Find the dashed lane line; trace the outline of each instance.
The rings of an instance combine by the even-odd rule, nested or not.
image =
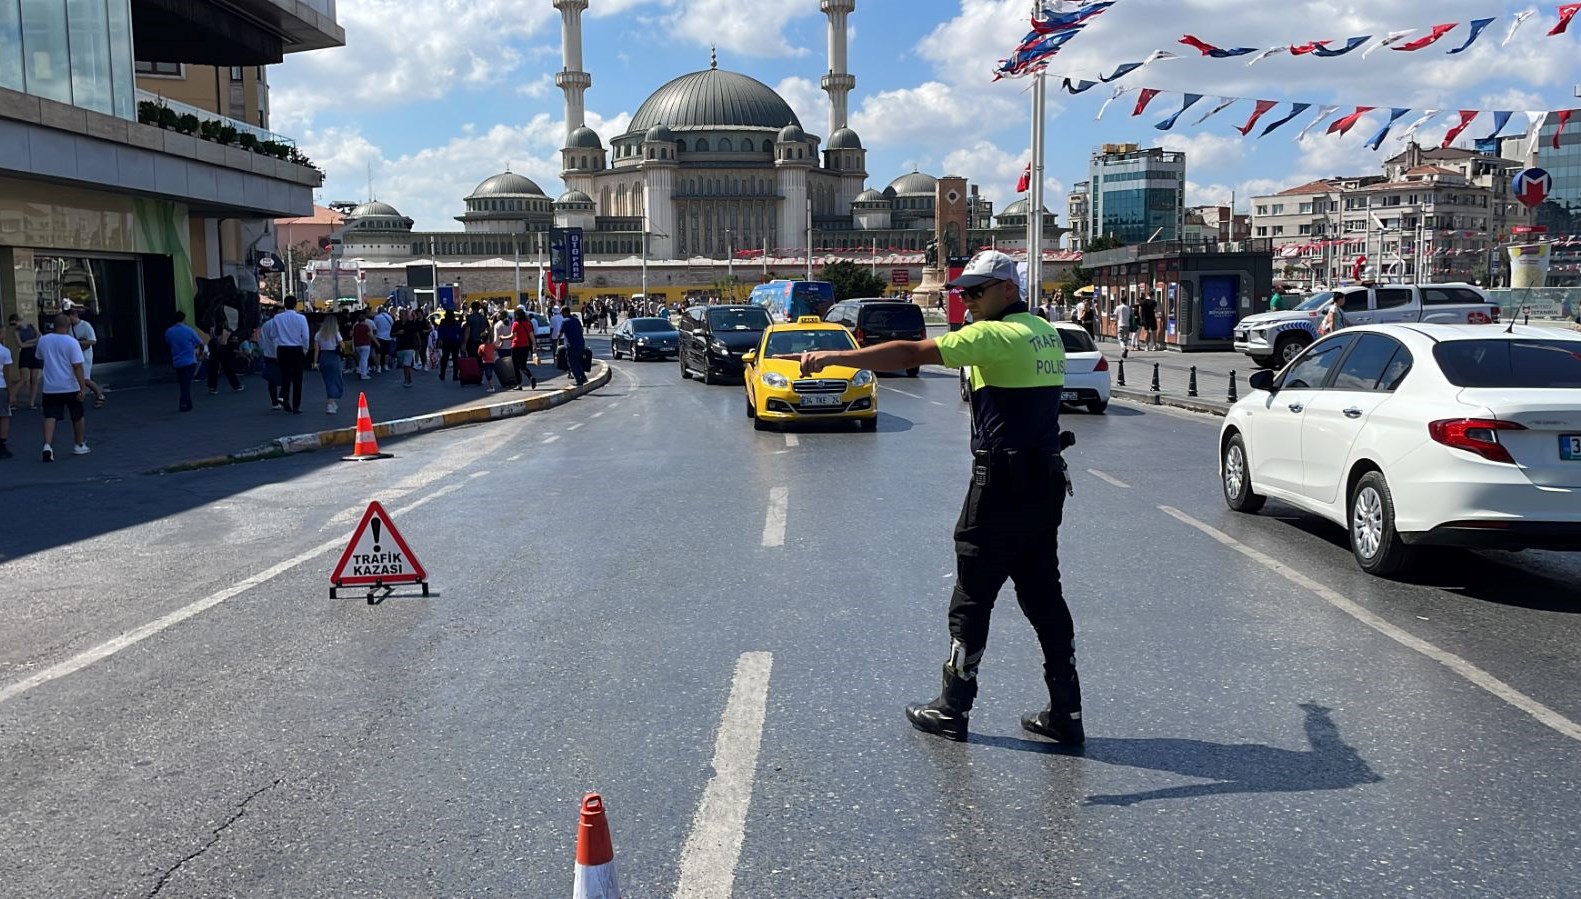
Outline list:
[[[1106,473],[1096,469],[1088,469],[1088,473],[1114,486],[1125,489],[1130,489],[1130,485]]]
[[[762,537],[762,547],[778,547],[784,545],[787,522],[788,500],[788,487],[773,487],[770,491]]]
[[[566,431],[573,431],[581,427],[586,423],[582,422],[578,422],[568,426]]]
[[[784,436],[786,446],[793,448],[799,446],[799,436],[791,433],[786,433]]]
[[[712,766],[714,774],[706,786],[681,854],[676,899],[730,899],[739,861],[761,745],[772,664],[772,653],[758,651],[743,653],[738,660],[716,738]]]
[[[550,435],[541,441],[541,444],[549,444],[554,442],[560,439],[560,435]]]
[[[1573,740],[1581,741],[1581,725],[1508,684],[1472,663],[1392,624],[1349,598],[1173,507],[1159,506],[1160,510],[1315,594],[1330,604],[1395,642],[1441,664],[1456,674],[1502,701],[1526,713],[1545,726]]]
[[[35,688],[77,672],[222,603],[257,587],[288,571],[344,544],[346,538],[342,536],[320,544],[240,581],[234,585],[167,614],[153,621],[132,629],[26,678],[0,688],[0,705]],[[466,484],[456,483],[437,489],[432,493],[395,510],[392,514],[404,514],[463,488]]]
[[[886,390],[916,399],[926,399],[920,395],[886,385],[880,385]]]

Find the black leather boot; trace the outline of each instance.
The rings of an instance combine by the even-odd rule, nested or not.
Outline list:
[[[968,738],[968,722],[969,714],[977,692],[977,680],[960,678],[947,665],[942,672],[942,690],[939,697],[928,703],[907,706],[905,712],[908,719],[916,729],[962,743]]]
[[[1081,700],[1079,680],[1073,670],[1066,677],[1045,676],[1050,696],[1050,705],[1041,711],[1024,715],[1020,720],[1024,730],[1045,737],[1063,745],[1080,745],[1086,741],[1081,710]]]

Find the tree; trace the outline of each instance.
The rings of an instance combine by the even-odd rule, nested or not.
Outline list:
[[[832,283],[835,301],[854,298],[883,296],[888,286],[884,280],[872,274],[869,268],[850,261],[839,261],[830,264],[821,270],[818,279]]]
[[[1092,272],[1078,264],[1072,269],[1068,280],[1061,283],[1060,287],[1068,297],[1078,288],[1091,285],[1093,280]],[[1127,246],[1123,240],[1113,235],[1100,235],[1089,242],[1083,250],[1083,255]]]

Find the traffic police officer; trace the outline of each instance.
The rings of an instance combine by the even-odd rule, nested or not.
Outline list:
[[[986,645],[993,606],[1006,579],[1013,581],[1020,607],[1031,622],[1042,649],[1050,703],[1045,709],[1022,717],[1023,729],[1072,746],[1084,742],[1079,682],[1075,666],[1072,619],[1061,590],[1056,538],[1069,488],[1058,421],[1065,370],[1064,345],[1054,326],[1031,313],[1021,296],[1016,262],[1002,252],[986,251],[975,256],[949,288],[961,290],[973,324],[924,342],[893,341],[857,350],[806,353],[799,356],[803,375],[811,375],[832,364],[875,370],[901,370],[934,363],[956,368],[970,366],[973,464],[971,480],[956,528],[957,577],[949,610],[951,652],[943,668],[943,692],[931,702],[906,707],[906,716],[917,729],[962,742],[967,738],[969,714],[978,690],[976,675]]]

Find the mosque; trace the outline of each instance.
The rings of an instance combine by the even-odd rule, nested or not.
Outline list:
[[[789,104],[769,86],[745,74],[722,69],[714,56],[706,69],[678,76],[655,91],[640,107],[623,133],[605,138],[586,125],[584,98],[594,79],[583,67],[581,18],[590,0],[553,0],[562,17],[563,69],[554,78],[564,95],[566,131],[561,157],[564,191],[554,200],[533,180],[508,170],[483,180],[465,199],[460,231],[420,232],[389,203],[367,202],[349,212],[342,236],[344,257],[361,259],[371,270],[427,261],[445,269],[518,259],[538,260],[551,227],[582,227],[589,279],[606,288],[627,284],[633,265],[663,273],[660,286],[719,280],[702,277],[703,270],[761,264],[766,276],[771,263],[794,274],[797,260],[847,258],[911,270],[891,280],[899,290],[916,284],[925,252],[966,255],[985,245],[1025,252],[1028,206],[1023,198],[997,214],[973,184],[967,187],[967,235],[947,234],[947,245],[933,249],[938,180],[920,171],[901,174],[881,189],[867,187],[866,148],[847,120],[848,99],[856,78],[847,72],[847,20],[857,0],[819,0],[828,21],[828,69],[820,84],[829,97],[828,139],[809,133]],[[1044,247],[1055,247],[1064,230],[1045,212]]]

